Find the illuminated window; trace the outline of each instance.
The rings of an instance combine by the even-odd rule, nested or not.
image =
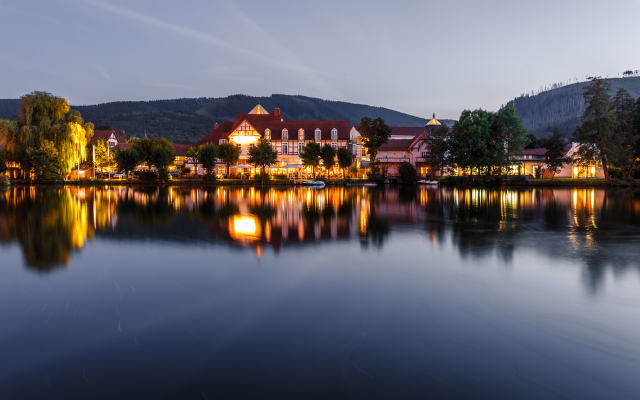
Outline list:
[[[321,139],[321,131],[320,129],[316,129],[315,132],[315,136],[314,136],[316,141],[320,141]]]
[[[337,150],[337,143],[332,143],[331,145],[334,150]]]
[[[301,142],[299,143],[298,144],[298,154],[302,153],[304,144]]]
[[[282,134],[282,140],[288,140],[288,131],[285,127],[285,129],[283,129]]]
[[[287,154],[288,152],[288,143],[282,143],[282,154]]]
[[[265,132],[265,139],[270,140],[271,138],[271,131],[270,129],[266,129]]]
[[[227,139],[220,139],[219,142],[219,144],[222,144],[227,142]]]
[[[333,140],[337,140],[338,138],[338,132],[336,128],[334,128],[333,130],[332,128],[331,135],[331,139]]]
[[[303,129],[299,129],[298,134],[299,134],[298,137],[299,140],[304,140],[304,131]]]

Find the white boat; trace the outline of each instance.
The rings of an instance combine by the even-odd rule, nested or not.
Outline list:
[[[435,180],[434,181],[424,180],[420,180],[416,183],[420,184],[433,185],[439,185],[439,182]]]
[[[302,185],[307,186],[311,186],[320,187],[325,186],[325,183],[321,181],[306,180],[308,181],[302,181]]]

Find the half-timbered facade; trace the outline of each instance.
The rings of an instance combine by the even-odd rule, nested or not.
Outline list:
[[[348,121],[284,121],[279,109],[275,109],[273,114],[269,114],[261,105],[257,105],[249,114],[238,114],[233,122],[213,125],[215,129],[195,144],[197,146],[207,143],[211,143],[217,146],[226,142],[230,142],[241,148],[240,164],[246,164],[250,148],[262,139],[267,140],[278,153],[278,166],[289,164],[300,164],[299,155],[304,145],[310,142],[315,142],[323,146],[327,143],[336,149],[349,146],[351,125]]]

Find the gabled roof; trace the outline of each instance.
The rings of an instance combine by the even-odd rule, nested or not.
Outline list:
[[[229,135],[231,132],[231,128],[234,124],[231,122],[225,122],[216,128],[204,137],[195,143],[193,147],[197,147],[203,144],[208,143],[212,143],[218,145],[220,139],[228,139]]]
[[[94,131],[94,135],[89,142],[89,144],[97,145],[98,140],[103,140],[108,141],[112,134],[117,138],[118,143],[125,143],[126,141],[122,133],[114,129],[109,130],[98,130]]]
[[[259,114],[257,115],[264,114],[270,114],[259,104],[258,104],[248,113],[251,114]]]

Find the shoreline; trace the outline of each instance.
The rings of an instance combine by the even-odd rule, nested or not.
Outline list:
[[[145,182],[137,180],[113,180],[59,181],[48,182],[36,181],[22,181],[13,181],[8,185],[0,185],[0,188],[8,187],[37,186],[79,186],[83,187],[102,186],[175,186],[198,187],[233,186],[254,187],[271,187],[284,186],[291,187],[306,186],[297,182],[286,180],[274,180],[267,183],[259,183],[249,180],[221,180],[214,182],[205,182],[201,180],[175,180],[163,182]],[[577,188],[621,188],[640,187],[640,180],[627,181],[619,180],[614,180],[607,183],[602,180],[582,180],[578,179],[562,180],[540,180],[533,179],[522,181],[504,181],[497,183],[488,183],[479,181],[459,182],[441,182],[439,186],[456,187],[483,187],[487,188],[508,187],[524,187]],[[339,180],[325,182],[325,186],[344,187],[358,187],[371,182],[366,180],[355,180],[349,181]],[[378,186],[392,185],[397,186],[431,187],[433,186],[420,184],[406,185],[399,183],[386,183]]]

